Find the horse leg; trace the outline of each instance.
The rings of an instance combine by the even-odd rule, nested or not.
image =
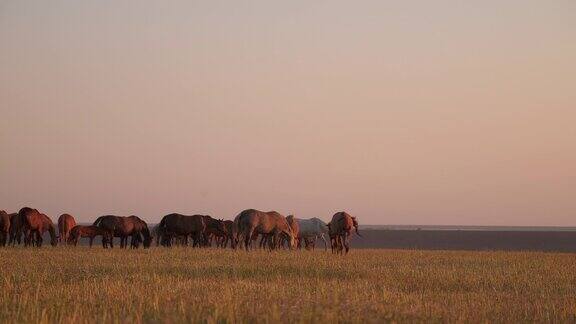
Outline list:
[[[275,231],[268,239],[269,251],[271,251],[279,248],[280,246],[280,241],[279,232]]]
[[[278,239],[278,245],[278,249],[284,249],[285,247],[285,238],[281,236],[279,236]]]
[[[324,243],[325,247],[325,251],[327,251],[327,242],[323,233],[322,235],[321,233],[320,237]]]
[[[245,237],[245,243],[244,241],[246,251],[249,251],[249,249],[253,233],[253,229],[249,229],[246,234]]]
[[[339,235],[336,235],[334,239],[334,249],[336,254],[339,254],[340,253],[339,248],[340,248],[339,243],[340,243],[340,239]]]
[[[335,242],[335,247],[337,255],[342,253],[342,244],[341,235],[336,235]]]
[[[333,248],[333,252],[337,254],[338,252],[339,245],[338,247],[339,241],[338,236],[335,236],[333,240],[333,244],[332,242]]]
[[[41,247],[43,242],[42,233],[41,231],[37,231],[36,235],[37,239],[37,247]]]
[[[27,240],[25,240],[25,244],[28,246],[33,246],[35,245],[34,242],[35,233],[31,230],[29,230],[27,234]]]
[[[259,244],[259,248],[264,248],[267,241],[266,238],[267,238],[266,234],[262,234]]]

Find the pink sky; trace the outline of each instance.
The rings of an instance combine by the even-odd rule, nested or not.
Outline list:
[[[576,1],[539,1],[214,1],[0,1],[0,208],[12,212],[27,204],[45,212],[55,220],[63,211],[73,214],[81,221],[90,221],[103,214],[136,214],[153,223],[169,212],[200,213],[230,219],[243,209],[254,208],[328,220],[335,211],[347,210],[365,224],[556,225],[576,226]]]

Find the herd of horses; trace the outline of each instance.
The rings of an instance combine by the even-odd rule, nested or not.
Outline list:
[[[145,248],[150,247],[155,239],[156,246],[191,245],[195,247],[209,247],[214,245],[223,248],[230,247],[234,249],[242,247],[248,251],[257,247],[272,250],[284,248],[313,250],[318,239],[323,240],[325,250],[327,250],[327,238],[329,238],[332,252],[341,254],[349,252],[350,240],[353,231],[360,236],[357,219],[345,212],[335,213],[330,222],[325,224],[320,218],[303,219],[295,218],[292,214],[286,217],[275,211],[265,212],[253,209],[244,210],[232,220],[216,219],[207,215],[185,215],[174,213],[164,216],[158,225],[150,230],[146,222],[137,216],[119,216],[109,215],[98,217],[90,226],[78,225],[72,215],[62,214],[57,221],[58,235],[56,231],[56,227],[50,218],[36,209],[24,207],[17,213],[9,214],[0,209],[0,246],[23,244],[27,246],[42,246],[44,234],[48,231],[52,247],[60,244],[77,245],[81,238],[88,238],[90,247],[92,247],[94,238],[100,236],[103,248],[113,248],[115,237],[120,239],[120,248],[137,248],[141,245]]]

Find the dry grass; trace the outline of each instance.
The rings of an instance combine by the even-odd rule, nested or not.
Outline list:
[[[418,321],[482,322],[487,321],[511,322],[538,321],[576,321],[576,258],[573,254],[372,250],[354,250],[345,258],[321,252],[246,252],[213,249],[155,248],[148,250],[109,250],[81,248],[45,248],[40,249],[8,248],[0,249],[0,322],[182,322],[186,321],[227,322],[292,322],[337,321],[347,322]]]

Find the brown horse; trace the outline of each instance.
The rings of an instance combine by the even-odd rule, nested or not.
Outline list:
[[[4,210],[0,210],[0,246],[6,246],[7,242],[9,238],[10,230],[10,215],[5,212]]]
[[[66,243],[68,240],[69,235],[70,231],[76,224],[74,217],[68,214],[63,214],[59,217],[58,221],[58,225],[60,241],[62,243]]]
[[[298,223],[293,215],[290,215],[286,217],[286,220],[291,229],[296,241],[296,246],[300,245],[300,241],[299,234],[300,230],[299,227],[299,223]],[[282,246],[284,245],[285,241],[285,239],[283,239],[282,242]]]
[[[162,244],[165,246],[172,246],[172,239],[179,237],[185,237],[187,241],[188,236],[191,236],[193,240],[193,246],[201,246],[204,239],[204,234],[206,227],[203,215],[185,215],[173,213],[163,217],[159,225],[158,230],[163,235]]]
[[[24,221],[21,216],[17,213],[11,213],[13,214],[9,214],[10,218],[10,236],[9,245],[13,246],[17,244],[21,244],[22,235],[24,231]]]
[[[343,253],[343,248],[345,248],[345,252],[348,253],[350,247],[349,244],[349,239],[351,235],[353,229],[355,229],[357,235],[361,236],[358,230],[358,223],[355,217],[352,216],[345,212],[339,212],[334,214],[331,221],[328,225],[329,229],[329,234],[331,239],[332,247],[332,251],[341,254]]]
[[[253,209],[248,209],[240,213],[235,219],[235,225],[238,229],[237,238],[239,241],[241,234],[244,238],[244,245],[247,252],[250,248],[250,242],[254,234],[259,234],[265,236],[272,236],[272,240],[269,246],[271,250],[276,248],[278,246],[280,237],[285,236],[289,241],[289,245],[291,249],[295,247],[295,238],[291,228],[288,224],[285,217],[274,211],[264,212]]]
[[[203,235],[204,242],[204,246],[211,246],[212,238],[224,238],[226,235],[226,230],[223,219],[215,219],[208,215],[202,215],[206,227],[205,228]]]
[[[108,232],[97,226],[88,226],[76,225],[70,230],[67,242],[70,246],[72,243],[75,247],[77,245],[80,238],[84,238],[89,237],[89,246],[92,247],[94,238],[99,235],[102,236],[102,240],[104,240],[107,233]]]
[[[19,212],[20,217],[24,220],[26,237],[25,238],[25,244],[28,245],[32,244],[32,245],[36,244],[36,246],[41,247],[43,240],[43,234],[47,231],[49,232],[51,239],[51,245],[56,246],[58,242],[58,237],[56,234],[55,226],[50,218],[44,214],[40,213],[38,210],[27,207],[23,207]],[[36,237],[34,241],[34,236]]]
[[[225,248],[227,247],[229,241],[231,244],[231,248],[235,248],[236,247],[235,240],[236,235],[235,234],[236,232],[234,226],[234,222],[230,220],[223,221],[225,229],[226,232],[224,237],[220,238],[219,245],[220,247]]]
[[[143,242],[145,248],[149,248],[152,241],[152,237],[147,225],[143,220],[136,216],[130,216],[126,217],[122,216],[106,215],[97,218],[93,225],[94,226],[98,226],[106,232],[106,239],[103,239],[102,243],[104,248],[107,248],[108,243],[112,249],[113,247],[113,237],[120,237],[120,248],[127,248],[128,244],[128,237],[131,235],[134,240],[134,237],[141,235],[145,236]]]

